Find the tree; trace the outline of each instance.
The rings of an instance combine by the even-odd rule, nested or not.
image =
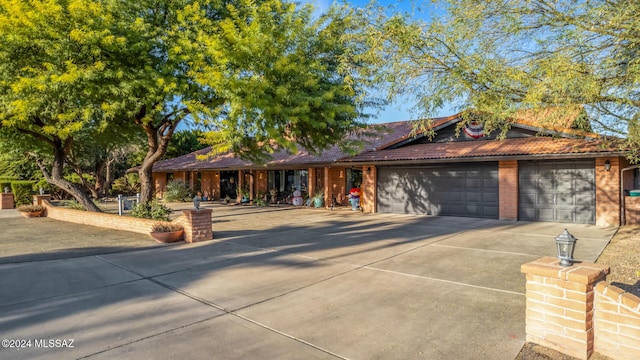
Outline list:
[[[640,56],[640,2],[595,0],[583,1],[504,0],[488,1],[440,1],[442,17],[435,11],[429,21],[412,20],[409,14],[384,15],[380,10],[371,19],[371,25],[363,39],[369,46],[368,56],[380,64],[377,79],[391,84],[389,95],[411,94],[425,115],[430,115],[447,104],[454,103],[461,109],[472,109],[491,116],[485,116],[485,130],[508,127],[510,119],[517,111],[555,107],[565,112],[545,112],[553,115],[540,120],[556,125],[565,125],[566,115],[585,108],[596,131],[626,137],[626,148],[638,149],[640,142]]]
[[[295,5],[277,0],[188,1],[118,1],[60,0],[38,1],[0,0],[0,125],[31,136],[36,142],[47,144],[52,155],[51,167],[40,166],[47,180],[76,197],[87,210],[99,211],[80,187],[63,179],[64,167],[73,163],[72,151],[75,140],[107,137],[105,127],[126,128],[132,123],[144,132],[148,149],[139,170],[142,202],[153,197],[152,167],[162,157],[178,125],[186,119],[208,124],[218,131],[217,143],[223,142],[243,156],[252,157],[279,146],[294,150],[295,142],[314,151],[343,140],[346,134],[360,127],[358,105],[364,93],[356,84],[357,66],[352,66],[352,46],[342,40],[341,33],[351,31],[349,11],[335,11],[314,22],[310,8],[298,10]],[[270,139],[270,146],[258,147],[256,142]]]
[[[207,145],[200,141],[204,138],[204,133],[202,130],[194,129],[184,130],[175,132],[167,148],[164,158],[172,158],[184,155],[205,148]]]

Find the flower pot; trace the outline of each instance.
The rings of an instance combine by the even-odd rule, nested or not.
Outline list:
[[[38,211],[24,212],[20,212],[23,217],[28,218],[39,217],[42,215],[43,211],[44,210],[40,210]]]
[[[182,239],[184,232],[184,230],[178,230],[180,231],[166,232],[150,232],[150,236],[159,243],[168,243],[180,241]]]
[[[323,202],[324,202],[322,198],[314,198],[314,207],[317,208],[321,208],[323,206]]]

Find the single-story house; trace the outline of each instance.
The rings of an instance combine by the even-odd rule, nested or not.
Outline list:
[[[368,137],[362,150],[356,155],[345,154],[335,147],[314,156],[302,149],[296,155],[277,151],[266,164],[259,165],[237,158],[231,152],[199,160],[199,156],[210,152],[210,148],[155,163],[153,177],[158,197],[162,197],[168,180],[183,180],[208,197],[217,200],[227,197],[239,199],[238,189],[247,189],[251,199],[263,196],[269,202],[288,202],[294,189],[300,190],[306,197],[323,191],[326,206],[347,204],[349,188],[361,186],[361,206],[364,212],[400,213],[489,218],[493,219],[587,223],[603,226],[619,226],[621,222],[636,223],[640,221],[640,198],[630,197],[628,191],[640,188],[640,178],[637,166],[630,166],[624,154],[601,136],[571,129],[549,130],[530,120],[516,120],[503,140],[496,140],[495,135],[483,133],[483,126],[473,123],[455,131],[461,120],[459,115],[431,120],[434,137],[414,130],[415,120],[377,124],[377,135]]]

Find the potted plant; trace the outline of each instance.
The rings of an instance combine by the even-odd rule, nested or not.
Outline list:
[[[40,205],[21,205],[17,207],[17,209],[21,214],[23,216],[27,218],[37,217],[41,216],[44,210],[44,207]]]
[[[161,243],[169,243],[178,241],[182,239],[184,233],[184,229],[182,225],[176,223],[168,222],[156,222],[151,226],[150,236],[158,242]]]
[[[315,208],[320,208],[323,206],[324,200],[324,192],[322,191],[318,192],[312,197],[312,199],[313,203]]]

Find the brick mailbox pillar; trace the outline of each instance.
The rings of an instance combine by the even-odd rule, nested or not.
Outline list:
[[[212,209],[186,209],[188,210],[183,210],[185,221],[183,222],[185,242],[190,243],[200,241],[210,240],[213,239],[212,222]]]
[[[587,360],[594,350],[594,332],[593,325],[594,303],[594,288],[596,283],[605,279],[610,270],[608,266],[584,262],[576,263],[569,267],[563,267],[559,265],[560,260],[553,257],[547,257],[522,265],[521,270],[526,276],[526,340],[533,343],[548,347],[577,358]]]
[[[12,209],[15,207],[13,193],[1,193],[1,196],[0,209]]]
[[[43,200],[50,201],[52,200],[51,195],[33,195],[33,204],[36,205],[42,205]]]

